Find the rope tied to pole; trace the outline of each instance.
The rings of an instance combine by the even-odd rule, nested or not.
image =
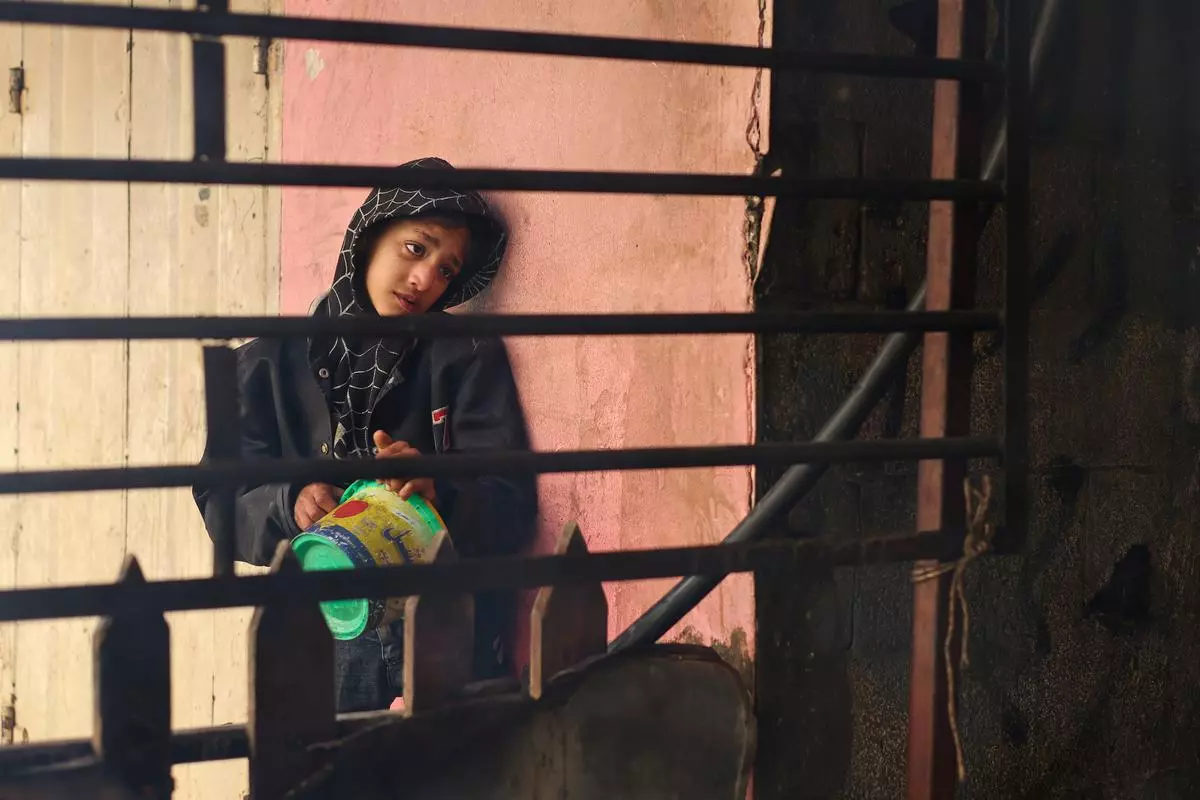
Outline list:
[[[953,645],[958,626],[958,616],[961,611],[962,633],[959,641],[958,668],[970,666],[968,642],[970,625],[969,608],[965,592],[965,574],[969,564],[991,548],[995,532],[995,524],[988,519],[992,498],[992,485],[990,476],[984,475],[977,490],[968,478],[963,481],[967,524],[962,556],[957,561],[932,567],[915,569],[912,576],[913,583],[936,579],[948,573],[953,573],[949,590],[947,628],[943,649],[946,670],[948,719],[955,747],[957,776],[960,783],[965,780],[966,772],[961,739],[957,721],[956,669],[952,654]]]

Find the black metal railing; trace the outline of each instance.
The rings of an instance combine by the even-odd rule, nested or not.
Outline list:
[[[432,171],[404,177],[415,187],[518,191],[850,198],[1007,204],[1005,309],[922,311],[923,293],[906,312],[441,316],[336,320],[301,317],[258,318],[0,319],[0,341],[142,339],[215,339],[345,333],[434,337],[810,333],[900,333],[889,340],[886,362],[867,376],[876,389],[916,345],[915,334],[1003,331],[1005,351],[1005,428],[1001,437],[952,436],[896,441],[840,441],[867,412],[858,407],[810,443],[541,453],[457,454],[406,459],[402,470],[434,477],[505,472],[537,473],[810,463],[814,467],[788,476],[790,493],[767,499],[768,508],[741,527],[743,541],[693,548],[464,561],[346,573],[293,573],[234,578],[232,542],[215,541],[213,579],[146,581],[135,574],[113,584],[22,589],[0,592],[0,621],[100,615],[119,620],[134,614],[240,606],[274,607],[349,597],[393,597],[603,581],[700,575],[704,583],[682,584],[682,602],[625,638],[622,646],[654,639],[723,576],[821,558],[835,565],[948,557],[961,543],[963,530],[923,531],[847,544],[824,541],[752,543],[779,513],[832,462],[1000,457],[1006,465],[1007,526],[1018,537],[1026,522],[1028,287],[1028,0],[1008,0],[1008,58],[1005,67],[984,60],[816,53],[751,47],[229,13],[224,0],[191,11],[41,2],[0,3],[0,22],[176,32],[193,37],[195,160],[153,161],[64,158],[0,158],[0,179],[333,186],[375,186],[390,167],[314,164],[231,163],[225,160],[224,37],[241,36],[774,69],[972,82],[1005,81],[1008,89],[1004,183],[997,182],[994,167],[979,177],[909,180],[483,169]],[[0,494],[105,490],[200,485],[223,487],[223,513],[233,520],[231,487],[248,482],[286,482],[394,476],[401,467],[392,461],[353,463],[308,459],[238,462],[236,427],[229,424],[237,385],[228,348],[207,347],[205,363],[211,459],[206,464],[0,473]],[[247,755],[253,734],[241,727],[173,733],[169,758],[175,763]],[[59,764],[96,752],[90,743],[68,742],[0,750],[0,780],[36,765]]]

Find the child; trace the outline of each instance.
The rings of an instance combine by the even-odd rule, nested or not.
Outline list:
[[[403,458],[420,453],[528,449],[527,431],[505,348],[499,340],[437,339],[429,341],[359,337],[316,337],[312,339],[255,340],[238,349],[243,458],[264,459],[327,456],[344,459]],[[373,190],[352,219],[345,235],[332,285],[313,313],[335,317],[437,313],[466,301],[485,288],[497,272],[505,248],[506,232],[478,194],[396,188]],[[435,480],[411,476],[387,484],[405,497],[420,493],[442,512],[458,553],[466,557],[516,553],[532,534],[537,492],[532,475]],[[237,497],[237,559],[256,565],[268,564],[279,541],[293,538],[336,505],[342,489],[321,484],[240,486]],[[335,643],[338,711],[382,709],[401,693],[402,632],[399,627],[383,626],[355,640]],[[502,638],[512,608],[511,595],[490,593],[477,596],[474,674],[479,678],[500,676],[507,667]],[[405,174],[417,169],[452,169],[444,160],[427,158],[398,167],[393,183],[403,185]],[[211,536],[216,534],[208,490],[193,491]]]

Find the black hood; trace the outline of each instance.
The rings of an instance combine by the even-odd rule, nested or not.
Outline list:
[[[432,310],[438,311],[461,304],[481,292],[497,274],[507,239],[502,223],[492,215],[485,200],[475,192],[402,188],[405,175],[420,169],[454,169],[441,158],[425,158],[402,165],[388,176],[394,187],[373,189],[352,218],[345,234],[331,288],[317,306],[313,314],[340,317],[370,313],[370,302],[360,295],[363,284],[359,273],[370,254],[361,251],[364,234],[377,226],[396,219],[447,211],[466,216],[472,235],[465,265]],[[370,457],[371,451],[369,424],[371,412],[381,396],[395,383],[395,371],[414,344],[411,340],[337,337],[313,337],[309,347],[309,363],[338,421],[334,451],[337,457]]]
[[[504,252],[507,238],[502,224],[492,213],[486,201],[477,193],[451,190],[407,189],[403,187],[405,173],[421,169],[454,169],[449,163],[440,158],[428,157],[398,166],[390,176],[392,187],[373,189],[350,220],[343,240],[332,285],[324,302],[333,304],[325,311],[333,316],[361,313],[370,305],[362,303],[358,295],[362,285],[359,272],[371,254],[361,252],[360,243],[369,230],[393,220],[439,212],[452,212],[467,216],[472,234],[467,260],[461,271],[435,306],[436,310],[451,308],[469,300],[486,288],[497,274]]]

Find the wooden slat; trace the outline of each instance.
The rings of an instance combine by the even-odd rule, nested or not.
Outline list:
[[[435,710],[466,685],[470,678],[474,638],[474,597],[468,594],[460,595],[434,595],[426,597],[410,597],[405,601],[403,670],[404,712],[406,717]],[[449,536],[442,532],[430,548],[430,563],[447,563],[458,559]]]
[[[279,276],[279,190],[259,187],[214,187],[217,273],[216,302],[221,314],[269,314],[278,312]],[[253,40],[241,38],[226,39],[227,113],[228,159],[236,161],[258,161],[277,158],[279,109],[282,81],[254,73]],[[213,613],[214,643],[217,658],[213,674],[213,724],[246,722],[248,697],[246,654],[248,650],[249,610],[233,609]],[[247,766],[245,761],[192,769],[203,772],[202,790],[195,798],[240,798],[247,788]],[[232,11],[248,13],[282,13],[282,0],[231,0]]]
[[[20,237],[21,185],[16,182],[0,182],[0,283],[6,290],[0,293],[0,316],[15,317],[19,311],[19,296],[15,289],[19,284],[21,242]],[[19,723],[15,716],[15,652],[16,626],[0,624],[0,746],[21,740],[17,734]],[[15,497],[0,497],[0,589],[13,588],[16,579],[19,506]],[[20,464],[18,427],[19,397],[16,392],[4,392],[0,399],[0,471],[16,470]],[[0,99],[0,156],[15,156],[21,153],[22,114],[10,111],[7,99]],[[20,65],[22,60],[22,29],[18,26],[0,26],[0,73],[6,77],[8,69]],[[0,344],[0,373],[11,387],[13,378],[18,372],[18,347],[13,344]]]
[[[128,191],[126,186],[27,183],[21,195],[20,315],[122,315],[128,300]],[[126,158],[129,142],[129,37],[128,32],[30,27],[23,31],[27,92],[22,134],[24,155]],[[21,403],[19,428],[22,469],[124,464],[126,457],[126,347],[123,343],[21,344],[16,382]],[[111,493],[19,498],[18,511],[21,520],[19,584],[27,586],[113,580],[125,553],[125,494]],[[33,740],[86,735],[92,702],[90,641],[95,621],[68,621],[21,625],[18,630],[16,690],[20,723]]]
[[[131,229],[130,248],[131,315],[220,313],[216,299],[216,268],[213,226],[207,223],[213,201],[202,199],[199,186],[135,185],[130,188]],[[129,397],[131,420],[137,420],[138,435],[130,440],[130,463],[161,463],[168,458],[190,461],[198,459],[203,447],[203,382],[199,345],[194,342],[131,342],[130,347]],[[190,58],[186,37],[146,32],[133,33],[131,153],[138,158],[189,158],[191,153]],[[137,554],[148,574],[155,579],[205,576],[211,561],[211,548],[188,490],[136,492],[129,503],[129,552]],[[177,727],[213,724],[213,678],[219,658],[213,614],[172,614],[172,705]],[[205,797],[204,785],[189,767],[175,769],[179,798]],[[152,5],[169,6],[179,4],[160,1]]]
[[[587,659],[604,653],[607,647],[608,603],[601,584],[597,583],[554,587],[544,587],[537,592],[531,613],[530,696],[536,699],[541,697],[546,684],[554,675]],[[565,527],[556,546],[555,555],[586,555],[588,551],[578,523],[570,522]]]
[[[336,732],[334,693],[333,641],[317,603],[257,609],[250,628],[250,710],[248,728],[250,748],[250,789],[255,800],[278,800],[313,773],[315,765],[309,746],[331,740]],[[272,564],[272,572],[297,572],[301,569],[288,542],[280,542]]]
[[[270,314],[278,309],[278,194],[256,187],[161,186],[140,185],[132,187],[131,277],[141,288],[132,299],[131,314]],[[218,724],[247,721],[247,632],[251,613],[243,608],[172,616],[174,709],[179,726]],[[143,463],[198,459],[204,444],[203,378],[198,342],[146,342],[131,344],[130,394],[131,418],[147,420],[148,437],[131,443],[131,461]],[[133,151],[136,157],[188,159],[192,156],[191,60],[189,42],[183,37],[142,32],[134,34]],[[187,489],[138,493],[130,506],[130,550],[141,555],[148,572],[157,578],[207,575],[211,562],[211,546]],[[268,156],[268,133],[275,111],[266,76],[254,75],[251,40],[227,40],[228,139],[231,159],[260,160]],[[242,797],[248,784],[245,761],[176,767],[177,798]],[[268,0],[245,0],[233,4],[234,11],[270,11]],[[176,0],[155,0],[153,6],[189,6]]]
[[[170,708],[170,638],[167,622],[161,613],[131,608],[100,623],[95,635],[95,689],[96,703],[93,727],[93,748],[111,775],[140,797],[168,799],[172,791],[170,752],[171,719]],[[119,580],[126,584],[145,583],[145,578],[135,558],[129,557]]]
[[[950,572],[914,582],[909,697],[906,797],[913,800],[953,797],[956,785],[956,751],[947,709],[949,694],[946,658],[953,645],[947,645]],[[978,205],[942,201],[931,203],[927,253],[927,310],[936,311],[968,308],[974,304],[980,217]],[[920,428],[921,437],[944,437],[962,435],[970,430],[973,358],[972,335],[959,333],[926,333],[922,349]],[[981,172],[983,97],[981,87],[939,80],[934,88],[931,166],[933,178],[976,178]],[[963,483],[968,468],[964,458],[920,461],[918,468],[917,531],[961,529],[965,522]],[[985,52],[987,4],[980,0],[939,0],[937,55],[947,58],[980,56]],[[916,571],[937,572],[937,562],[917,562]]]

